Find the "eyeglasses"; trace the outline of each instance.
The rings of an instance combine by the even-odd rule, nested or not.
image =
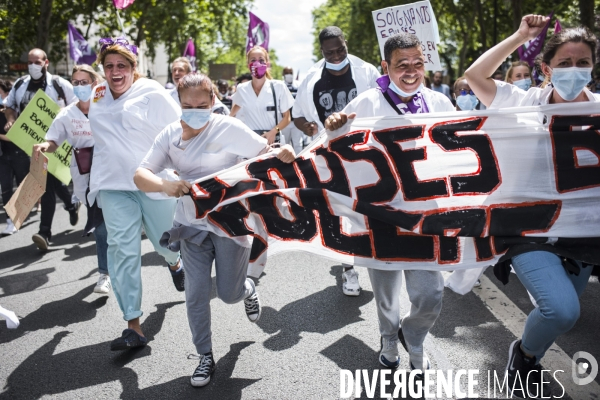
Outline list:
[[[471,90],[468,91],[464,89],[463,89],[459,91],[460,95],[464,95],[463,96],[468,94],[473,95],[475,95],[475,93]]]
[[[72,86],[78,86],[80,85],[85,86],[90,84],[92,83],[88,80],[73,80],[72,82]]]

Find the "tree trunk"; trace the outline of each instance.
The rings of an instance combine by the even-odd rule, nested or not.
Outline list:
[[[488,49],[487,42],[487,32],[485,27],[485,23],[482,5],[480,0],[474,0],[474,7],[476,12],[480,30],[480,41],[482,46],[482,50],[481,54]]]
[[[522,0],[511,0],[511,5],[513,13],[513,31],[517,31],[520,25],[523,16],[522,13]]]
[[[581,25],[588,27],[590,30],[594,31],[594,15],[595,17],[594,8],[594,0],[579,0],[580,20]]]
[[[40,11],[40,15],[38,20],[37,35],[36,47],[48,52],[48,45],[49,47],[48,39],[50,35],[50,24],[52,9],[53,0],[41,0]]]

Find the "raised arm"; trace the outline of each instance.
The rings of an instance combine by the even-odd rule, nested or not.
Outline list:
[[[512,35],[487,51],[474,62],[465,72],[465,76],[470,87],[481,102],[488,107],[493,101],[496,95],[496,85],[491,77],[492,75],[507,57],[522,45],[528,41],[534,38],[542,31],[548,20],[548,17],[539,15],[528,15],[523,17],[519,29]]]

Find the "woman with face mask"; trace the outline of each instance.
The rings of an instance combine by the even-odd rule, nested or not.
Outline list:
[[[269,151],[277,152],[277,158],[288,164],[295,159],[294,151],[289,145],[275,150],[270,149],[266,139],[257,135],[239,120],[210,112],[215,100],[215,93],[209,78],[202,74],[191,74],[182,78],[177,87],[182,109],[181,121],[176,121],[165,128],[156,138],[152,147],[137,170],[134,180],[139,189],[147,193],[163,192],[170,196],[179,198],[173,226],[161,239],[161,245],[180,251],[186,270],[185,289],[187,313],[194,344],[200,357],[200,362],[190,379],[191,386],[205,386],[210,382],[215,366],[212,350],[210,315],[210,306],[212,282],[211,271],[214,260],[218,297],[230,305],[244,300],[245,311],[250,322],[257,322],[261,313],[259,300],[253,281],[246,276],[252,241],[251,237],[225,238],[214,233],[218,228],[209,223],[198,226],[195,211],[191,217],[186,214],[186,207],[194,208],[191,196],[187,196],[194,181],[237,164],[239,158],[251,158]],[[182,180],[173,182],[162,179],[157,174],[167,168],[175,169]]]
[[[291,121],[291,109],[295,100],[284,82],[272,79],[269,70],[270,65],[268,52],[260,46],[254,46],[247,54],[247,61],[252,77],[251,81],[239,84],[232,98],[232,108],[230,116],[234,117],[241,111],[239,118],[251,129],[267,139],[269,144],[283,141],[282,131]]]
[[[550,396],[548,389],[541,385],[542,377],[540,361],[557,337],[569,331],[576,323],[580,310],[579,297],[586,286],[592,270],[591,266],[584,267],[581,262],[574,260],[563,260],[554,245],[527,244],[510,247],[506,254],[510,259],[515,272],[538,306],[528,315],[522,337],[510,345],[507,369],[508,387],[515,388],[513,396],[527,396],[527,392],[538,393],[538,386],[545,391],[539,397]],[[596,60],[596,37],[586,28],[565,29],[548,40],[542,53],[541,68],[549,84],[543,88],[530,88],[527,92],[511,84],[487,79],[506,57],[527,41],[536,37],[547,23],[547,16],[529,15],[523,18],[517,32],[481,56],[465,73],[471,88],[480,100],[490,108],[498,108],[581,102],[593,102],[600,105],[600,95],[593,94],[585,88],[591,77],[591,72]]]
[[[486,107],[479,102],[479,100],[470,87],[468,83],[466,78],[463,76],[457,79],[454,84],[453,91],[453,95],[456,103],[456,107],[457,111],[461,111],[480,110],[486,109]]]
[[[78,166],[75,153],[83,153],[90,154],[89,162],[91,166],[91,150],[95,144],[88,117],[91,97],[93,87],[103,81],[101,77],[90,65],[75,65],[72,72],[72,80],[73,90],[79,100],[62,109],[54,120],[47,133],[45,142],[34,145],[32,156],[37,160],[40,153],[53,153],[65,141],[73,147],[73,155],[71,159],[70,170],[73,183],[74,194],[78,200],[85,202],[85,195],[89,185],[89,172],[85,172],[89,167]],[[101,218],[101,211],[94,226],[90,226],[93,230],[96,241],[99,278],[94,293],[105,294],[109,293],[111,286],[107,264],[107,237],[106,228]],[[88,217],[93,214],[88,206]]]
[[[159,133],[169,124],[179,120],[181,111],[169,94],[157,81],[143,78],[137,70],[137,48],[121,37],[100,39],[100,51],[97,62],[103,65],[106,81],[96,86],[92,91],[89,113],[90,124],[95,141],[93,158],[94,162],[90,177],[90,191],[87,197],[90,205],[96,201],[102,211],[108,235],[108,268],[114,292],[128,328],[123,331],[121,336],[111,342],[111,351],[126,350],[147,345],[147,340],[140,326],[142,291],[141,260],[141,234],[142,227],[157,252],[165,259],[177,290],[183,291],[184,271],[177,252],[173,252],[159,245],[160,235],[171,227],[175,210],[176,200],[163,193],[146,194],[138,190],[133,181],[133,177],[137,168]],[[164,179],[178,180],[173,171],[164,171],[161,175]]]
[[[517,61],[512,63],[506,73],[505,81],[525,91],[527,91],[534,83],[533,78],[531,74],[531,69],[528,63],[523,61]]]

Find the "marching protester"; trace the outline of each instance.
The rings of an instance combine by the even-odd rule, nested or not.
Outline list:
[[[74,94],[72,85],[67,81],[57,76],[52,76],[47,70],[49,63],[46,53],[40,49],[32,49],[28,54],[28,70],[29,74],[17,80],[4,102],[6,108],[5,113],[7,121],[4,128],[7,133],[19,115],[29,103],[38,90],[42,90],[62,108],[78,100]],[[47,174],[46,190],[41,199],[42,210],[40,220],[39,232],[32,236],[33,241],[40,250],[48,250],[52,236],[51,228],[56,206],[56,194],[63,201],[65,209],[69,212],[71,225],[76,225],[78,221],[78,212],[81,204],[79,200],[74,201],[66,185],[51,174]],[[5,136],[3,140],[8,140]],[[13,154],[18,153],[14,150]]]
[[[247,61],[253,80],[239,84],[232,98],[232,104],[231,116],[239,119],[255,132],[266,138],[269,144],[276,143],[285,143],[281,135],[281,131],[291,123],[291,109],[295,101],[285,83],[278,80],[273,80],[269,70],[270,66],[269,55],[265,49],[259,46],[255,46],[247,52]],[[242,109],[242,114],[237,113]]]
[[[430,88],[435,91],[443,94],[449,98],[452,101],[452,97],[450,93],[450,87],[446,84],[443,83],[443,72],[441,71],[436,71],[435,73],[434,71],[432,83]]]
[[[368,271],[376,303],[381,337],[381,350],[379,356],[379,362],[386,367],[397,368],[399,364],[398,340],[400,340],[408,352],[410,368],[423,371],[430,368],[430,362],[424,351],[423,343],[427,334],[435,322],[441,310],[444,283],[441,273],[437,271],[417,270],[394,271],[369,268]],[[423,82],[425,71],[424,64],[425,60],[419,39],[415,34],[401,33],[388,38],[384,46],[385,59],[382,63],[382,68],[385,74],[377,80],[377,88],[368,90],[358,96],[339,113],[333,113],[325,122],[326,130],[333,131],[339,129],[347,123],[349,118],[377,117],[450,111],[455,111],[447,96],[424,87]],[[400,294],[403,274],[406,280],[406,288],[411,304],[409,313],[400,319]]]
[[[323,29],[319,34],[319,41],[323,58],[312,67],[298,89],[293,115],[295,126],[307,136],[311,137],[323,129],[326,118],[334,113],[340,111],[358,95],[377,86],[376,80],[381,76],[374,66],[348,53],[347,42],[341,29],[334,26],[330,26]],[[343,293],[348,296],[359,296],[361,289],[358,279],[358,274],[352,266],[343,263],[342,286]]]
[[[164,234],[160,244],[180,252],[186,268],[185,288],[187,313],[194,344],[200,357],[200,362],[190,379],[192,386],[204,386],[208,384],[215,369],[215,363],[212,351],[210,302],[212,286],[211,273],[213,262],[215,262],[217,296],[226,303],[233,304],[244,300],[246,315],[251,322],[257,322],[261,314],[260,303],[253,281],[247,277],[251,241],[249,237],[225,238],[214,233],[209,226],[194,225],[186,216],[185,207],[194,205],[188,195],[193,181],[237,164],[239,158],[251,158],[268,151],[275,151],[279,159],[290,164],[295,158],[295,154],[290,146],[272,150],[264,137],[257,135],[239,120],[211,113],[215,95],[210,78],[201,74],[191,74],[182,78],[177,86],[182,108],[181,121],[173,122],[158,135],[152,147],[137,170],[134,180],[138,188],[147,193],[163,192],[170,196],[180,198],[177,208],[172,229]],[[168,167],[177,170],[181,181],[173,182],[160,178],[157,174]]]
[[[128,326],[120,337],[112,341],[110,350],[123,350],[146,345],[147,341],[140,326],[142,290],[141,267],[141,230],[142,226],[157,252],[166,259],[176,290],[184,291],[184,271],[178,253],[159,246],[160,235],[171,227],[177,201],[162,193],[146,194],[138,190],[133,181],[135,171],[160,131],[169,124],[179,119],[180,109],[162,86],[155,81],[143,78],[137,70],[137,47],[128,43],[125,38],[104,38],[100,40],[101,49],[97,62],[103,65],[106,80],[93,90],[89,113],[90,126],[94,136],[94,161],[90,177],[89,204],[93,205],[96,200],[102,210],[108,236],[108,268],[115,295]],[[166,179],[178,180],[172,171],[164,171],[161,176]]]
[[[453,93],[454,99],[456,103],[456,107],[457,111],[483,110],[487,108],[479,101],[479,100],[471,89],[466,78],[463,76],[458,78],[455,82],[453,89]]]
[[[180,102],[177,90],[177,85],[180,79],[184,76],[193,72],[193,69],[191,64],[187,57],[180,57],[175,59],[171,65],[172,77],[175,86],[168,92],[179,106]],[[217,99],[214,106],[212,110],[214,113],[227,115],[229,114],[229,110],[221,101]]]
[[[285,143],[291,144],[297,154],[299,153],[310,139],[308,136],[304,135],[302,131],[297,128],[293,122],[293,116],[292,118],[292,122],[281,131],[285,139]],[[298,82],[294,80],[294,72],[292,67],[286,66],[283,70],[283,74],[284,82],[295,100],[298,88]]]
[[[85,195],[89,185],[89,172],[91,168],[94,140],[88,117],[92,92],[92,88],[102,81],[101,76],[91,67],[85,64],[73,66],[72,83],[75,94],[79,100],[62,109],[57,115],[47,133],[45,142],[33,146],[33,157],[37,160],[40,152],[47,153],[53,153],[65,141],[73,147],[73,154],[71,160],[70,169],[75,196],[82,201],[85,201]],[[88,205],[88,221],[93,214],[98,216],[96,223],[92,227],[96,242],[99,278],[94,290],[95,293],[104,294],[109,293],[111,286],[107,264],[107,234],[100,210],[93,211]]]
[[[517,61],[512,63],[506,73],[505,82],[512,84],[517,87],[525,91],[527,91],[534,83],[530,68],[528,63],[524,61]]]
[[[507,367],[508,386],[514,389],[513,396],[527,397],[543,388],[541,360],[555,340],[574,326],[580,315],[579,297],[587,285],[592,269],[574,258],[579,254],[556,244],[541,244],[537,243],[513,244],[494,269],[506,284],[510,262],[519,279],[537,303],[537,307],[528,315],[522,336],[510,345]],[[596,37],[586,28],[565,29],[549,38],[543,50],[541,67],[549,84],[544,88],[530,88],[526,91],[513,84],[486,79],[513,51],[539,34],[549,19],[539,15],[526,15],[522,20],[519,29],[512,35],[482,55],[465,73],[471,88],[480,100],[491,109],[582,102],[600,102],[600,95],[592,94],[586,87],[591,78],[592,68],[596,61]],[[549,395],[545,389],[541,397]]]
[[[29,172],[30,160],[26,153],[13,143],[6,137],[7,130],[5,127],[7,120],[5,113],[7,109],[1,104],[0,117],[0,129],[2,133],[0,133],[0,185],[2,192],[2,199],[4,206],[8,203],[13,193],[13,180],[15,180],[18,187]],[[5,100],[12,88],[12,84],[9,80],[0,79],[0,99]],[[10,218],[7,216],[5,229],[0,233],[4,236],[11,235],[18,231]]]
[[[232,101],[231,97],[233,93],[230,90],[230,89],[229,85],[227,81],[223,79],[219,79],[217,82],[218,91],[218,95],[220,99],[221,102],[229,109],[231,109],[232,105]]]

